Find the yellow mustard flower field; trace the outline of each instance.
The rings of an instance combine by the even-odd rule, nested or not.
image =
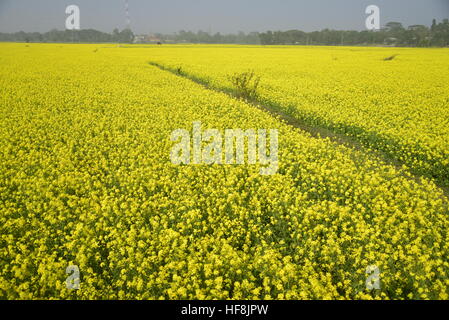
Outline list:
[[[222,46],[178,45],[164,46],[2,43],[0,53],[0,299],[449,299],[449,201],[445,183],[449,176],[449,49]],[[278,130],[279,144],[278,171],[271,175],[260,175],[261,164],[174,164],[169,157],[175,143],[170,134],[179,128],[191,132],[194,122],[223,133],[228,128]],[[252,70],[261,78],[256,100],[305,123],[357,140],[361,145],[353,147],[328,138],[316,136],[256,106],[251,102],[221,91],[233,90],[229,75]],[[68,287],[68,266],[75,266],[79,271],[78,288]],[[383,59],[396,53],[394,60]]]
[[[217,46],[201,47],[194,46],[157,50],[150,60],[168,68],[180,68],[189,75],[202,79],[214,87],[224,89],[232,88],[228,75],[253,69],[261,77],[260,90],[260,100],[310,125],[324,127],[353,137],[366,145],[384,151],[389,157],[405,162],[414,173],[427,175],[449,187],[449,49],[398,48],[310,47],[279,46],[275,47],[248,47],[244,49]]]

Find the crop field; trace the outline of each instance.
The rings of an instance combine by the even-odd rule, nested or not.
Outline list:
[[[292,47],[172,45],[165,46],[1,43],[0,56],[0,299],[449,299],[449,203],[448,198],[449,160],[449,49],[322,47]],[[261,163],[227,164],[175,164],[171,159],[174,130],[190,131],[198,121],[206,129],[278,130],[279,150],[276,174],[260,175]],[[239,97],[232,78],[250,71],[260,80],[251,97]],[[67,266],[79,268],[79,288],[73,291],[67,286]],[[337,135],[348,143],[309,132],[310,127]],[[378,287],[367,284],[375,275]],[[294,126],[286,118],[297,120]]]
[[[201,79],[213,87],[221,89],[233,89],[228,75],[253,69],[261,78],[259,100],[313,126],[324,127],[354,137],[368,146],[381,150],[390,157],[404,162],[415,173],[427,175],[448,186],[449,180],[449,51],[444,49],[374,48],[332,48],[306,47],[300,48],[279,46],[264,48],[251,47],[240,50],[229,48],[180,48],[176,50],[167,49],[157,51],[151,61],[171,69],[180,68],[188,75]]]

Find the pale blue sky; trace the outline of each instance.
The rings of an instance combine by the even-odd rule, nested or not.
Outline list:
[[[449,0],[250,0],[130,0],[131,27],[135,33],[148,33],[153,32],[172,33],[180,30],[205,31],[227,33],[274,30],[298,29],[306,31],[320,30],[326,28],[363,30],[365,23],[365,8],[372,3],[380,7],[382,24],[392,21],[399,21],[405,25],[420,24],[430,25],[433,18],[440,20],[449,17]],[[71,4],[79,5],[81,13],[81,29],[93,28],[110,33],[115,27],[123,29],[126,25],[124,0],[0,0],[0,32],[33,31],[44,32],[54,28],[61,30],[65,28],[65,7]]]

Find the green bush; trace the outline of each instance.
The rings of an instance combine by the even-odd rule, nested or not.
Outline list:
[[[236,93],[239,98],[243,98],[247,100],[255,100],[257,97],[257,91],[260,81],[260,77],[256,75],[254,71],[249,71],[241,73],[237,73],[229,77],[229,79],[236,90]]]

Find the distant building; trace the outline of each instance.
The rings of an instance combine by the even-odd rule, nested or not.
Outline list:
[[[159,38],[153,35],[148,35],[146,38],[146,42],[148,43],[152,43],[156,44],[158,43],[162,43],[162,40]]]
[[[135,35],[134,38],[133,43],[137,44],[140,43],[145,43],[145,39],[147,37],[144,35]]]
[[[384,41],[384,44],[387,45],[393,46],[397,44],[398,40],[399,39],[392,37],[388,37],[390,38],[386,38]]]
[[[136,35],[133,42],[137,44],[161,44],[164,42],[160,38],[154,35],[150,34],[148,35]]]

